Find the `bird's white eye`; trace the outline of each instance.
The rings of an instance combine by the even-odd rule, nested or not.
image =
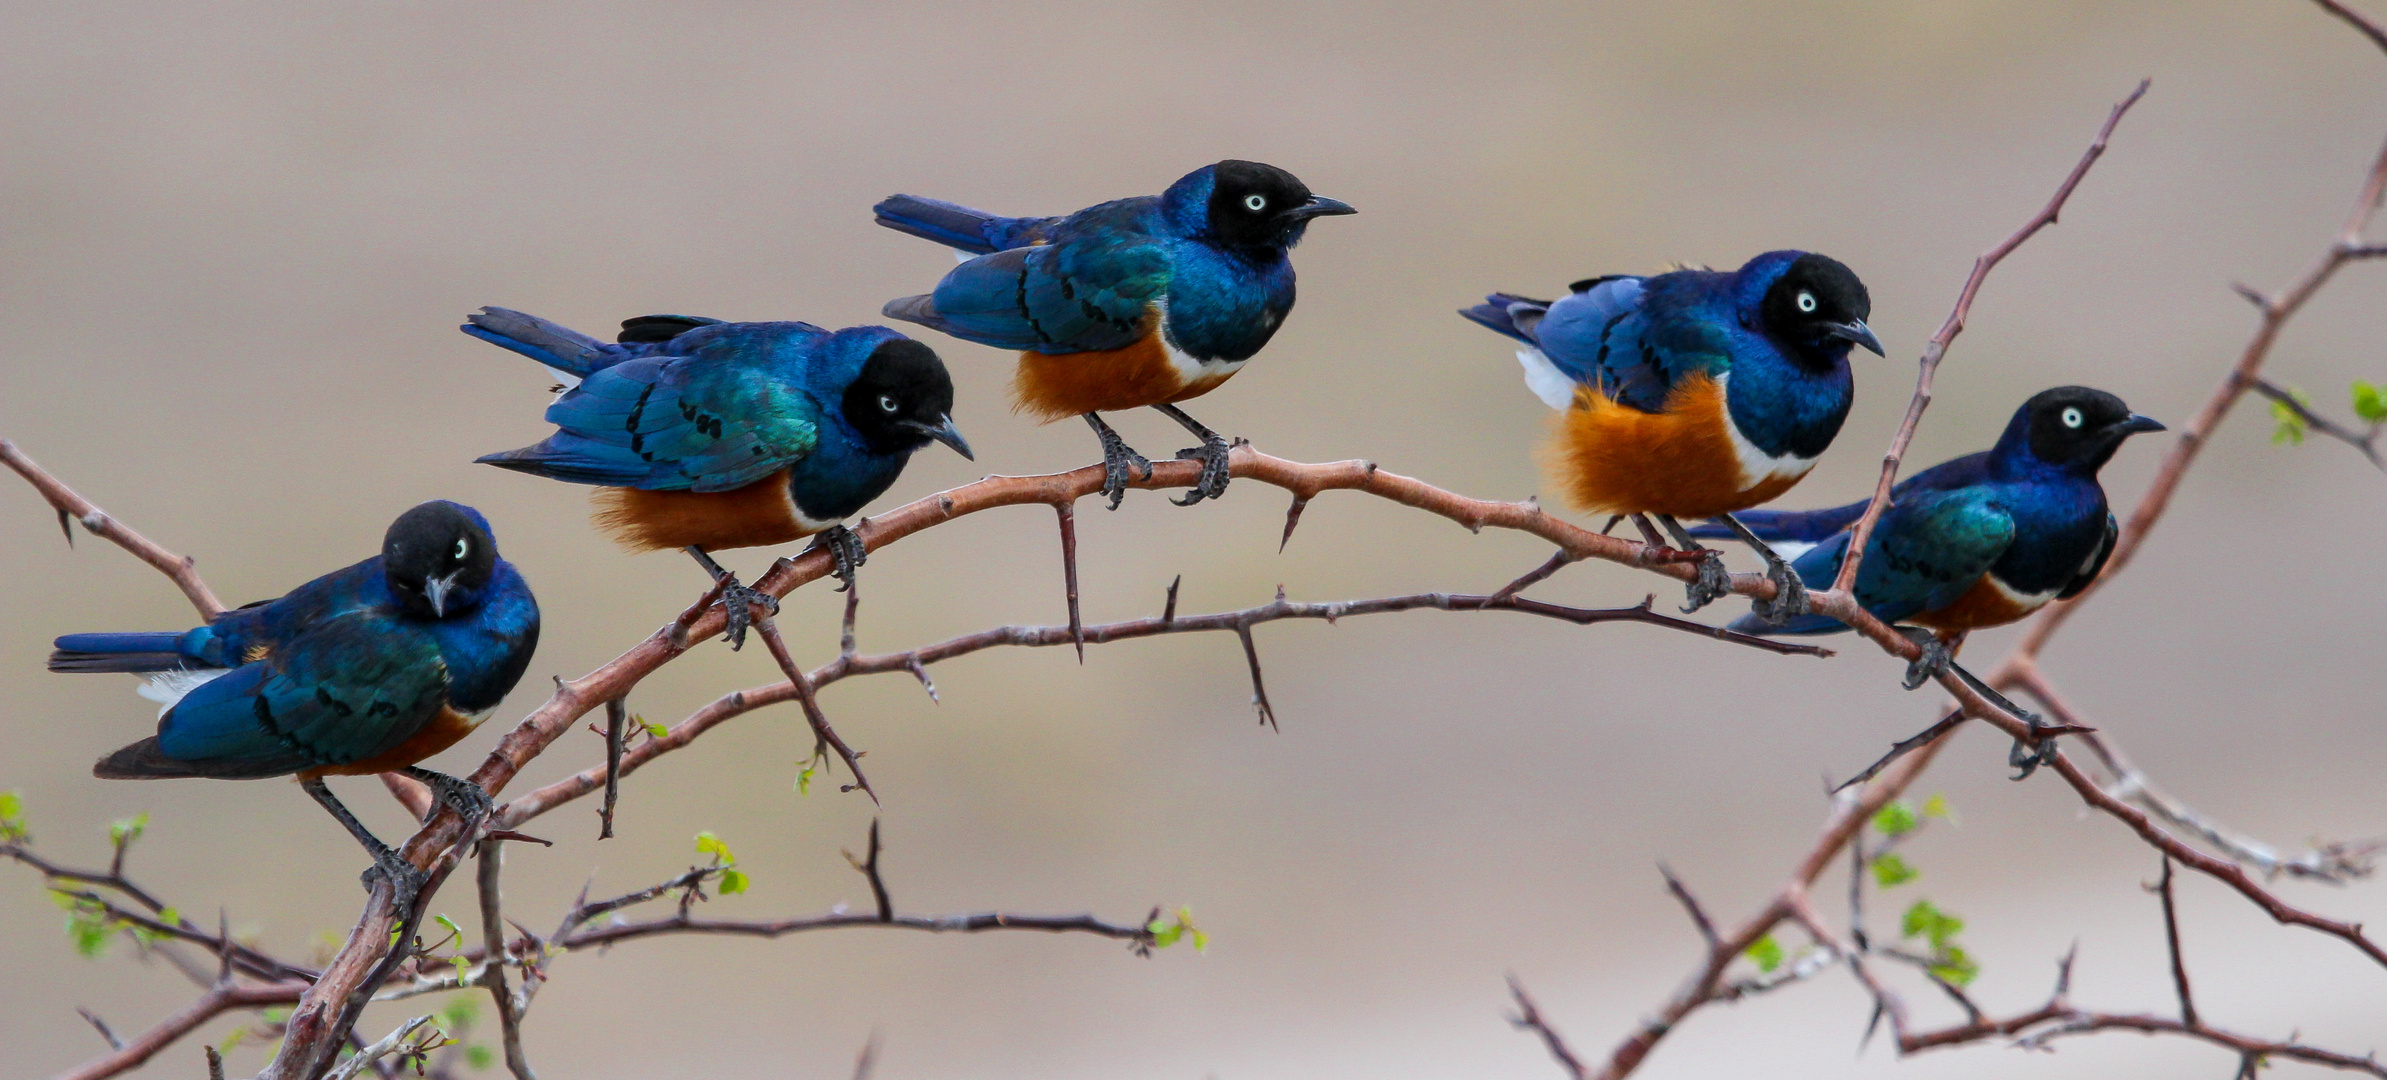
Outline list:
[[[1796,298],[1796,304],[1801,313],[1814,313],[1818,307],[1818,302],[1811,292],[1801,291]]]
[[[898,401],[891,395],[881,395],[878,402],[883,411],[890,413],[898,411]]]
[[[2084,421],[2083,413],[2076,407],[2067,407],[2061,415],[2061,421],[2068,428],[2077,429],[2081,427]]]
[[[1247,209],[1255,213],[1263,211],[1266,207],[1268,202],[1265,196],[1258,194],[1250,194],[1242,201]]]
[[[453,560],[462,561],[467,558],[469,551],[469,543],[467,539],[459,538],[456,543],[453,553]]]

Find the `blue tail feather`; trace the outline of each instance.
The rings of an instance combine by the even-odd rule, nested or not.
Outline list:
[[[153,672],[200,666],[197,661],[178,650],[184,634],[175,632],[71,633],[56,639],[54,651],[48,661],[48,669],[55,672]]]
[[[1869,504],[1867,500],[1838,507],[1806,511],[1747,510],[1733,515],[1761,539],[1769,543],[1783,542],[1818,543],[1851,526],[1861,517]],[[1736,535],[1722,524],[1702,524],[1688,529],[1691,537],[1704,539],[1731,539]]]
[[[948,202],[897,193],[874,206],[877,223],[886,227],[981,256],[1028,244],[1051,219],[1001,217]]]
[[[524,313],[496,307],[489,307],[467,317],[468,323],[460,327],[463,332],[528,357],[544,365],[583,378],[609,365],[622,355],[621,350],[563,326]]]
[[[1547,309],[1548,303],[1510,294],[1496,293],[1488,295],[1487,302],[1459,310],[1462,316],[1497,332],[1528,344],[1539,345],[1532,333],[1532,328]],[[1528,315],[1528,319],[1521,322],[1517,317],[1519,304]]]

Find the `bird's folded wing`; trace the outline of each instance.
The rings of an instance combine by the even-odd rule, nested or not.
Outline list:
[[[1919,493],[1886,511],[1877,526],[1857,579],[1856,599],[1878,617],[1891,622],[1951,605],[1977,584],[2011,545],[2015,532],[2014,520],[1985,489],[1970,488]]]
[[[976,258],[955,268],[940,282],[929,303],[901,313],[890,306],[889,314],[919,321],[956,336],[991,346],[1055,353],[1114,350],[1132,344],[1152,331],[1153,301],[1163,295],[1171,278],[1166,251],[1142,238],[1078,238],[1064,244],[1011,249]]]
[[[423,630],[399,624],[381,612],[357,611],[337,616],[280,644],[269,658],[194,687],[161,718],[157,747],[168,757],[181,761],[222,765],[206,775],[268,775],[365,759],[397,747],[437,713],[444,700],[446,673],[435,641]]]
[[[556,401],[545,414],[561,431],[535,446],[485,457],[482,461],[570,481],[661,490],[726,491],[748,485],[809,455],[819,440],[821,405],[772,366],[653,356],[608,367]]]

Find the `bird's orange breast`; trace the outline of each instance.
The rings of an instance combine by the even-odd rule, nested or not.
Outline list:
[[[1022,351],[1013,384],[1016,407],[1044,422],[1089,412],[1116,411],[1187,400],[1208,392],[1232,376],[1232,369],[1188,379],[1172,357],[1154,318],[1147,333],[1135,342],[1120,349],[1055,355]]]
[[[2001,588],[1985,574],[1953,604],[1940,609],[1910,617],[1906,622],[1945,632],[1958,632],[2010,624],[2030,615],[2044,605],[2046,601],[2016,596]]]
[[[302,779],[315,779],[325,775],[369,775],[392,771],[416,764],[449,748],[477,728],[479,721],[443,705],[438,714],[405,742],[385,753],[346,764],[308,769],[297,774]]]
[[[707,551],[789,543],[818,531],[801,520],[790,491],[788,471],[782,470],[744,487],[724,492],[654,491],[625,488],[599,488],[593,495],[595,527],[634,552],[696,546]]]
[[[1704,375],[1686,378],[1671,391],[1661,412],[1646,413],[1617,403],[1590,388],[1579,389],[1573,406],[1561,413],[1544,462],[1553,480],[1576,507],[1587,512],[1618,514],[1652,513],[1701,519],[1746,509],[1775,499],[1803,478],[1804,471],[1749,478],[1734,445],[1722,384]]]

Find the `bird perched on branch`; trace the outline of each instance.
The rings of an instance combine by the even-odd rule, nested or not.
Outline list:
[[[890,301],[883,313],[984,345],[1021,351],[1014,387],[1018,407],[1045,422],[1082,415],[1100,439],[1106,466],[1104,491],[1117,509],[1132,469],[1149,478],[1151,464],[1126,445],[1098,413],[1150,406],[1170,417],[1202,441],[1176,456],[1203,463],[1201,478],[1179,506],[1221,495],[1228,481],[1228,442],[1176,406],[1225,382],[1269,341],[1295,303],[1295,275],[1288,256],[1314,218],[1355,213],[1349,204],[1315,194],[1282,168],[1228,159],[1188,173],[1160,195],[1114,200],[1062,217],[1008,218],[910,194],[891,196],[874,207],[878,224],[953,247],[965,260],[941,280],[933,293]]]
[[[94,775],[111,779],[182,778],[254,779],[296,774],[305,790],[348,829],[376,860],[367,877],[388,876],[403,904],[423,882],[422,873],[381,842],[333,796],[322,777],[400,772],[423,782],[475,827],[490,811],[491,796],[473,783],[418,767],[418,763],[460,741],[512,689],[527,667],[539,634],[539,608],[523,577],[499,555],[487,522],[474,508],[437,500],[410,509],[388,527],[381,554],[301,585],[281,598],[228,611],[188,632],[70,634],[57,639],[48,667],[55,672],[146,672],[142,695],[162,703],[157,735],[126,746],[98,762]]]
[[[1956,458],[1910,476],[1892,488],[1891,503],[1871,532],[1854,586],[1855,600],[1878,619],[1934,630],[1945,641],[1976,629],[2016,622],[2054,600],[2072,597],[2095,581],[2119,532],[2097,474],[2130,435],[2164,430],[2164,424],[2133,412],[2115,395],[2086,387],[2064,386],[2039,392],[2019,407],[1992,449]],[[1871,504],[1865,500],[1834,508],[1804,512],[1754,511],[1741,515],[1742,524],[1780,551],[1795,556],[1794,567],[1809,587],[1826,588],[1837,576],[1855,525]],[[1808,614],[1776,626],[1745,616],[1731,629],[1763,634],[1822,634],[1848,629],[1828,616]],[[1695,536],[1722,536],[1724,531],[1711,526],[1693,530]]]
[[[776,612],[777,598],[741,585],[707,553],[721,549],[782,544],[810,536],[831,554],[837,576],[849,586],[866,553],[858,538],[840,523],[890,488],[913,453],[934,441],[974,457],[950,418],[955,394],[945,365],[929,347],[885,327],[861,325],[832,332],[803,322],[732,323],[697,317],[659,314],[626,320],[616,343],[606,343],[524,313],[492,307],[469,317],[463,332],[529,357],[552,369],[567,387],[544,414],[560,430],[537,445],[480,457],[481,463],[600,488],[595,497],[597,526],[632,551],[684,548],[723,586],[730,642],[741,645],[752,604]]]
[[[1800,481],[1835,438],[1852,402],[1851,346],[1883,352],[1868,324],[1870,296],[1854,272],[1830,257],[1793,250],[1758,255],[1734,272],[1687,269],[1646,277],[1614,274],[1573,283],[1567,296],[1553,303],[1499,292],[1460,314],[1526,345],[1518,353],[1529,389],[1560,414],[1545,463],[1566,496],[1582,510],[1620,515],[1655,515],[1683,548],[1701,552],[1675,518],[1733,519],[1732,514],[1772,500]],[[1799,579],[1764,544],[1743,533],[1782,590],[1766,610],[1783,619],[1806,610]],[[1730,590],[1730,579],[1716,553],[1704,552],[1684,610],[1695,610]]]
[[[2041,391],[2020,406],[1992,449],[1956,458],[1906,478],[1892,489],[1892,502],[1869,536],[1853,588],[1855,600],[1871,615],[1900,628],[1924,650],[1906,677],[1910,690],[1939,670],[1954,668],[1953,655],[1968,631],[2019,621],[2053,600],[2070,598],[2089,586],[2103,569],[2119,533],[2097,475],[2128,436],[2165,429],[2157,420],[2134,413],[2115,395],[2086,387],[2067,386]],[[1855,526],[1871,503],[1866,500],[1831,509],[1802,512],[1753,511],[1742,516],[1742,524],[1777,549],[1795,555],[1794,568],[1810,587],[1825,588],[1838,577]],[[1837,619],[1810,613],[1779,624],[1751,615],[1733,622],[1730,629],[1753,634],[1824,634],[1848,629]],[[2027,775],[2055,751],[2051,738],[2033,749],[2019,742],[2010,761]],[[1957,668],[1984,695],[2035,723],[2035,718]],[[1723,535],[1711,526],[1694,535]]]

